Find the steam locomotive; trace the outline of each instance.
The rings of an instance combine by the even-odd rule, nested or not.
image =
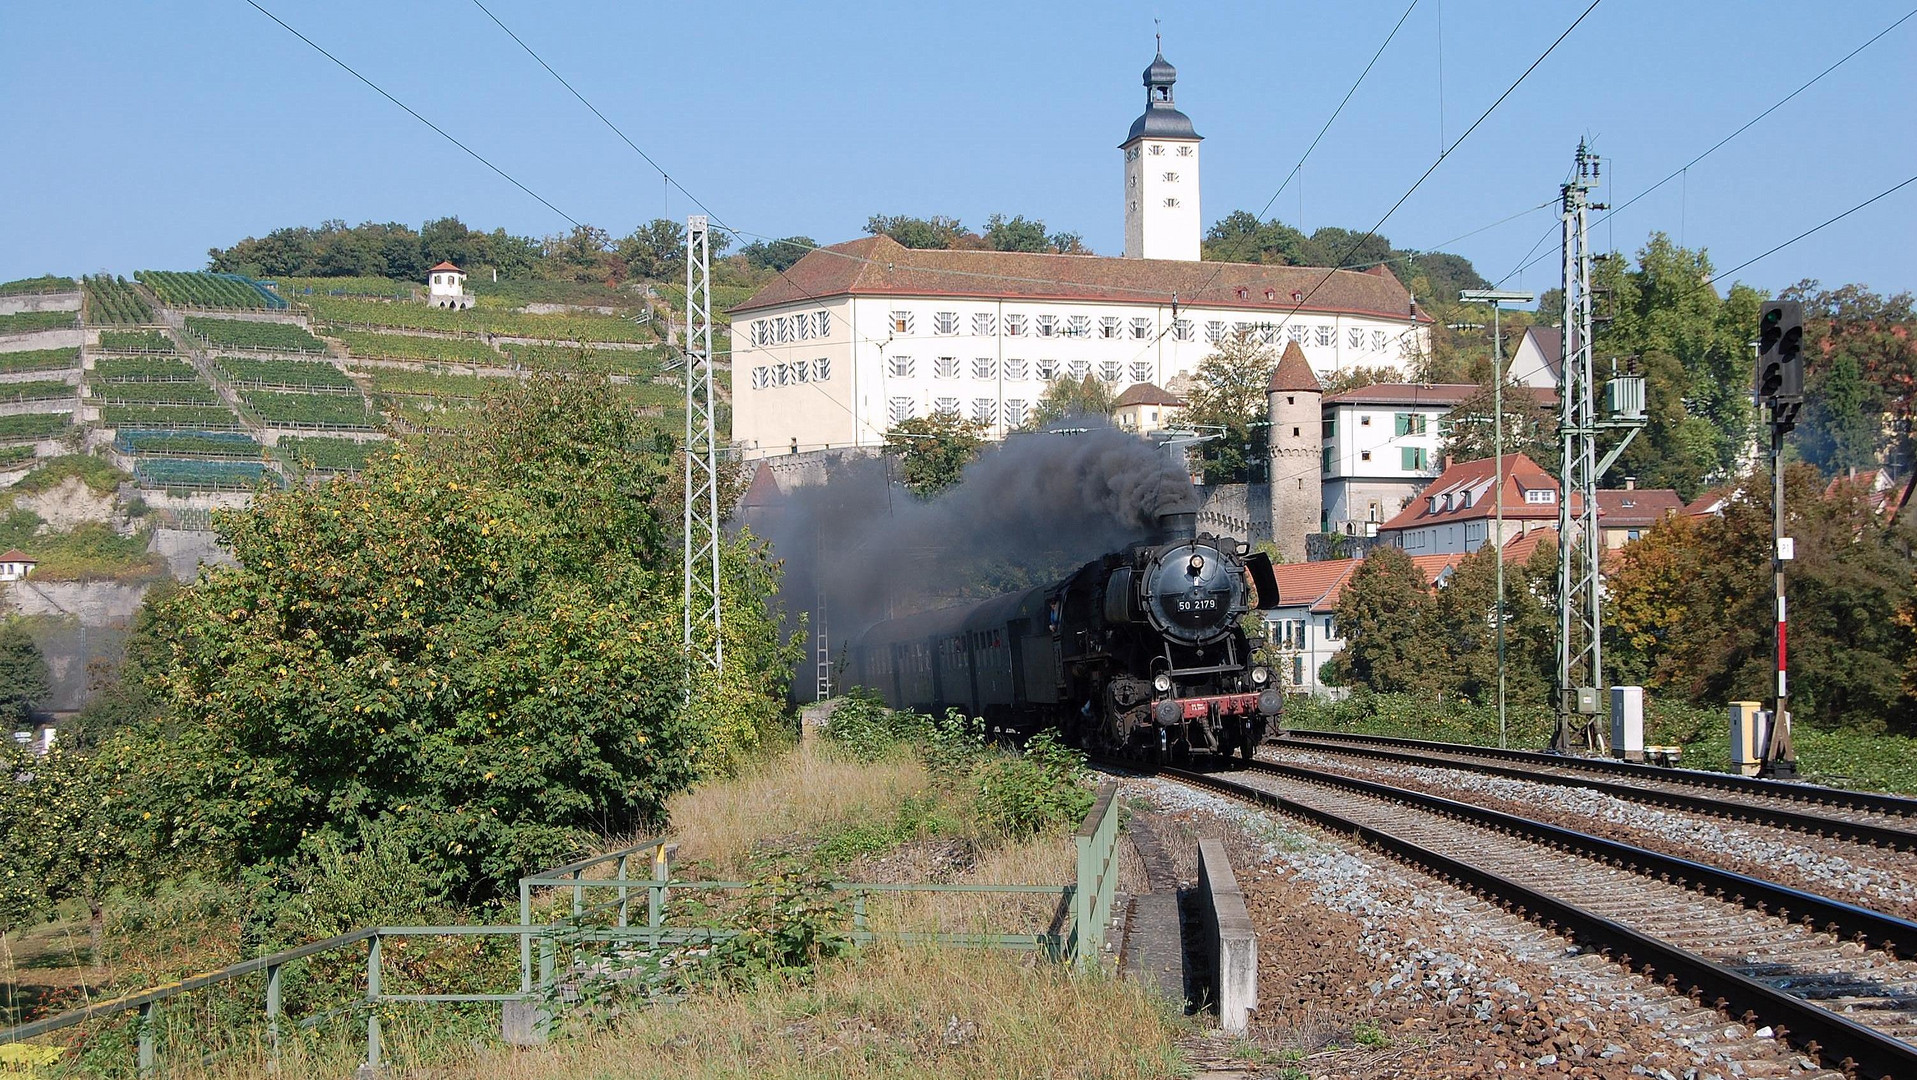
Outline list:
[[[984,719],[993,729],[1019,733],[1056,726],[1074,746],[1159,760],[1179,760],[1198,752],[1249,757],[1283,707],[1283,694],[1272,671],[1256,661],[1240,620],[1249,611],[1277,606],[1277,587],[1269,558],[1234,539],[1196,534],[1194,513],[1161,514],[1156,538],[1090,562],[1061,581],[967,605],[928,611],[875,624],[852,642],[846,656],[848,681],[875,690],[890,706],[937,714],[950,707]]]

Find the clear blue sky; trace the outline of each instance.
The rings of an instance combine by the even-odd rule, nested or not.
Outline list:
[[[489,0],[493,10],[730,226],[755,233],[849,240],[872,212],[954,215],[975,226],[995,210],[1039,217],[1107,254],[1122,249],[1119,141],[1144,102],[1139,73],[1152,56],[1152,17],[1163,18],[1166,56],[1179,68],[1178,100],[1204,136],[1204,218],[1265,205],[1406,3],[1064,4],[598,4]],[[0,169],[0,276],[201,267],[207,247],[321,219],[421,221],[453,213],[473,225],[541,236],[567,225],[239,0],[54,4],[0,0],[0,101],[7,119],[7,165]],[[1609,201],[1621,204],[1908,10],[1912,0],[1824,5],[1606,0],[1381,230],[1399,246],[1428,247],[1554,197],[1580,135],[1608,158]],[[642,220],[693,209],[466,0],[260,0],[270,9],[573,216],[620,234]],[[1730,266],[1917,172],[1909,109],[1917,94],[1917,19],[1911,20],[1715,155],[1597,230],[1596,241],[1632,251],[1659,228]],[[1292,223],[1368,228],[1433,160],[1583,8],[1583,2],[1487,3],[1423,0],[1273,213]],[[1807,277],[1897,291],[1917,288],[1917,184],[1738,275],[1767,290]],[[1494,280],[1514,268],[1554,219],[1544,210],[1453,244]],[[1511,286],[1555,285],[1549,256]]]

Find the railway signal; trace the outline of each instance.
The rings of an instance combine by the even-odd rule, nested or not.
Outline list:
[[[1783,458],[1783,437],[1792,429],[1803,400],[1802,338],[1803,314],[1800,302],[1779,299],[1767,302],[1761,310],[1755,383],[1758,400],[1768,410],[1771,433],[1770,462],[1773,485],[1772,557],[1775,606],[1774,642],[1775,678],[1769,734],[1759,775],[1784,779],[1796,778],[1797,770],[1788,709],[1787,618],[1785,567],[1793,555],[1793,539],[1785,535]]]

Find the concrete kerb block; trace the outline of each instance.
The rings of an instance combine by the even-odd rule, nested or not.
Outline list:
[[[509,1001],[502,1003],[502,1041],[508,1046],[538,1046],[548,1043],[548,1025],[542,1013],[543,1002],[534,1001]]]
[[[1258,972],[1256,935],[1242,893],[1236,881],[1221,839],[1206,839],[1199,842],[1199,907],[1204,924],[1206,946],[1210,949],[1214,979],[1212,990],[1221,1028],[1234,1034],[1247,1030],[1249,1014],[1258,1006]]]

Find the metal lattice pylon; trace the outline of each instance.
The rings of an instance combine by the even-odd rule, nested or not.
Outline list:
[[[716,433],[711,362],[712,336],[708,218],[695,214],[686,220],[685,410],[686,414],[684,494],[684,645],[690,670],[720,670],[723,665],[719,579],[721,522],[718,514]]]
[[[1557,681],[1559,725],[1554,748],[1568,752],[1579,742],[1585,749],[1602,750],[1604,737],[1591,713],[1579,710],[1579,689],[1603,687],[1599,563],[1596,490],[1599,471],[1596,446],[1599,423],[1593,377],[1592,334],[1592,256],[1588,246],[1589,191],[1597,182],[1597,160],[1580,141],[1572,179],[1561,186],[1563,311],[1561,424],[1562,464],[1559,515],[1559,628]]]

